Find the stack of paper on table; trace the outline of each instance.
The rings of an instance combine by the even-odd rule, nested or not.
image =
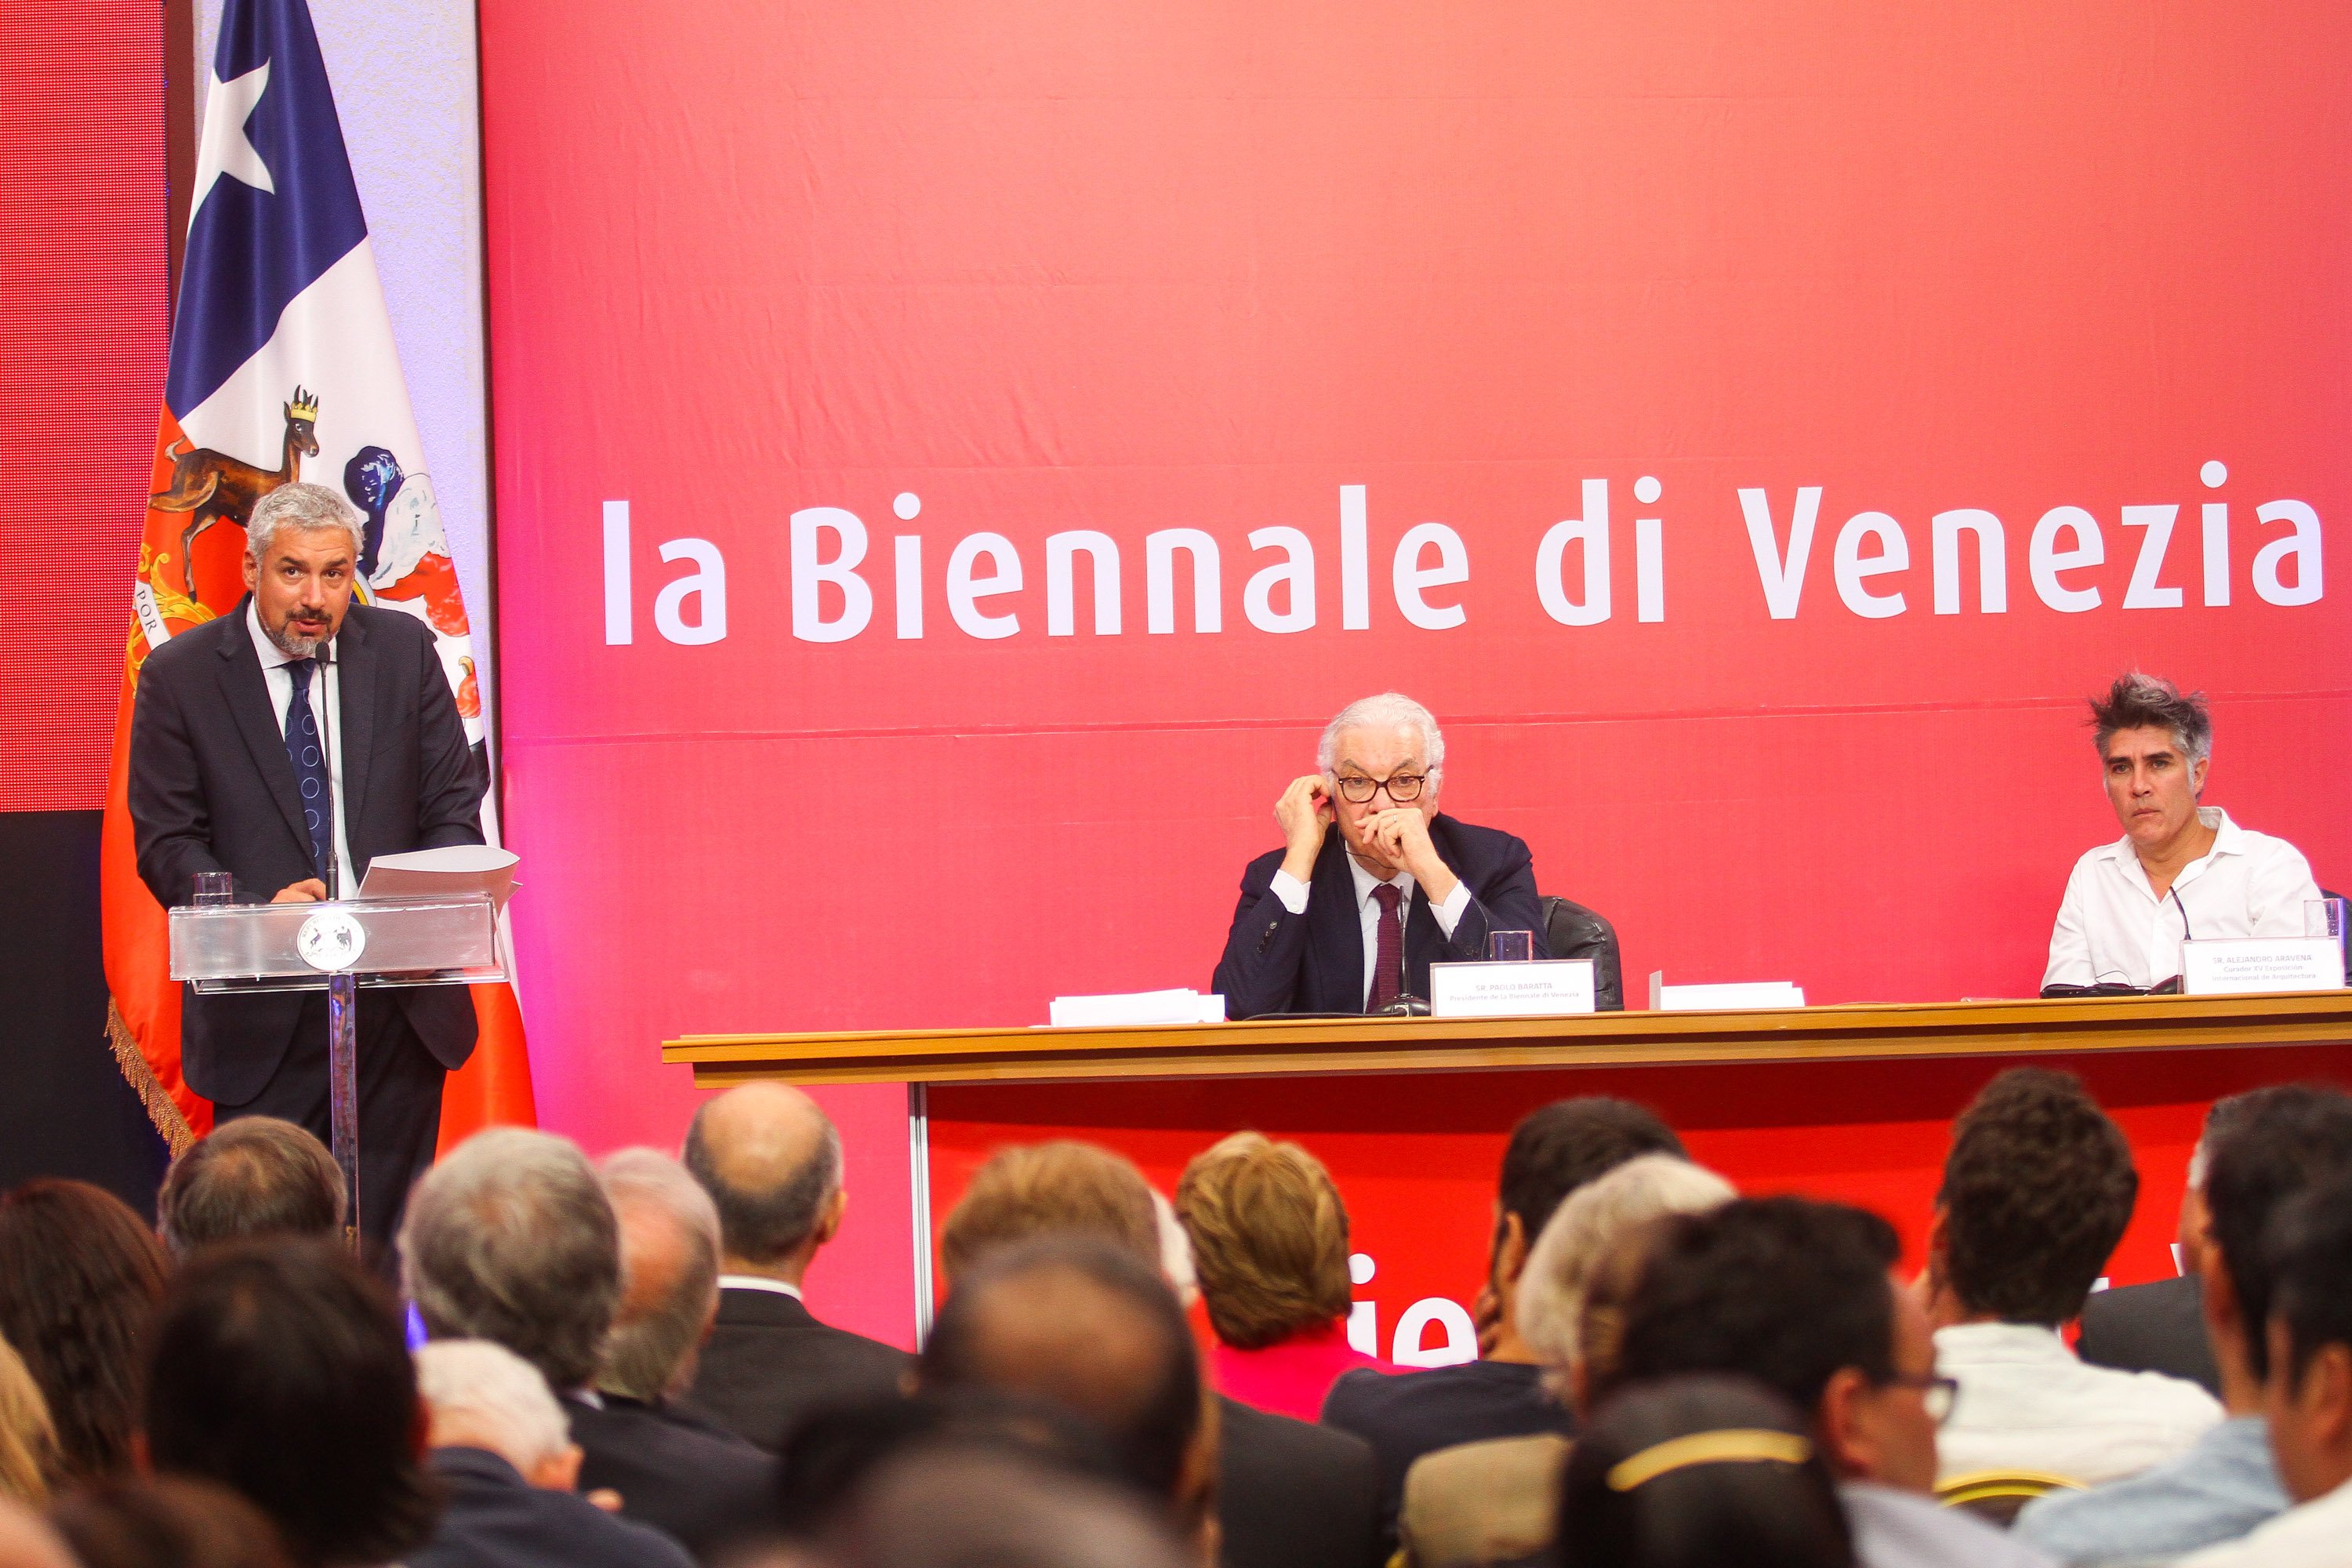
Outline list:
[[[1154,992],[1056,997],[1050,1003],[1049,1026],[1059,1027],[1097,1027],[1143,1025],[1216,1023],[1225,1021],[1224,998],[1221,994],[1203,994],[1189,987]]]

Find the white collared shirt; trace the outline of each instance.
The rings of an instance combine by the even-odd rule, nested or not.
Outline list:
[[[315,669],[308,692],[310,706],[327,742],[327,764],[333,813],[332,841],[338,886],[329,889],[331,896],[352,897],[358,891],[347,843],[342,769],[339,660]],[[286,667],[295,660],[271,642],[259,621],[257,605],[248,600],[247,623],[265,679],[272,714],[282,741],[286,727],[286,711],[293,693],[293,679]],[[281,889],[257,889],[246,890],[268,898]],[[331,638],[327,645],[331,653],[337,650],[337,640]]]
[[[2129,1476],[2184,1451],[2225,1417],[2220,1403],[2194,1383],[2153,1373],[2128,1373],[2084,1363],[2052,1329],[2039,1325],[1989,1322],[1949,1326],[1935,1333],[1937,1371],[1960,1385],[1954,1410],[1938,1435],[1940,1479],[1992,1471],[2032,1470],[2054,1474],[2091,1486]]]
[[[2352,1568],[2352,1480],[2326,1493],[2282,1513],[2238,1541],[2217,1545],[2178,1560],[2179,1568]]]
[[[1363,994],[1368,1004],[1375,979],[1378,927],[1381,910],[1372,890],[1382,884],[1351,853],[1345,857],[1353,882],[1360,915],[1363,956]],[[1450,941],[1472,898],[1466,883],[1457,877],[1454,889],[1443,903],[1432,902],[1431,910],[1444,934]],[[1270,889],[1291,914],[1304,914],[1307,906],[1309,888],[1285,870],[1277,868],[1270,881]],[[1412,894],[1417,884],[1412,874],[1399,869],[1388,883],[1400,890],[1399,916],[1401,926],[1409,920]]]
[[[789,1282],[764,1276],[726,1273],[719,1276],[717,1283],[721,1290],[732,1289],[762,1291],[788,1296],[796,1300],[804,1300],[801,1288]]]
[[[2200,807],[2199,820],[2217,835],[2207,854],[2181,868],[2167,895],[2159,901],[2128,836],[2084,853],[2073,868],[2055,923],[2043,984],[2087,984],[2118,982],[2144,989],[2180,973],[2183,935],[2198,938],[2304,935],[2304,902],[2322,897],[2304,856],[2285,840],[2242,828],[2218,807]]]

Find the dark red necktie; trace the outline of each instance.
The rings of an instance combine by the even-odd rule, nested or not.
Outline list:
[[[1397,1001],[1402,991],[1402,933],[1399,911],[1402,891],[1392,883],[1381,883],[1372,888],[1371,894],[1381,909],[1378,919],[1372,983],[1365,1012],[1379,1013]]]

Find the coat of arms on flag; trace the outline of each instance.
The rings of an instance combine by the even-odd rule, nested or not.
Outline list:
[[[212,1109],[185,1085],[179,1065],[180,987],[169,979],[165,913],[137,876],[125,792],[132,703],[144,658],[173,635],[234,609],[241,600],[245,521],[262,495],[296,479],[336,487],[365,518],[356,596],[427,624],[478,760],[485,757],[484,722],[467,613],[420,445],[323,59],[304,0],[226,0],[212,64],[150,497],[137,571],[106,811],[102,876],[110,1037],[119,1063],[174,1152],[209,1129]],[[533,1120],[520,1014],[508,984],[473,987],[481,1036],[472,1060],[447,1080],[443,1098],[442,1146],[488,1122]],[[496,842],[494,795],[484,801],[484,828]]]

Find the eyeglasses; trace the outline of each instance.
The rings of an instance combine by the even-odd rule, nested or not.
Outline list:
[[[1391,801],[1399,805],[1406,805],[1417,800],[1424,786],[1426,774],[1400,773],[1384,780],[1376,780],[1360,776],[1343,776],[1337,781],[1339,792],[1343,798],[1353,804],[1368,804],[1384,789]]]
[[[1892,1374],[1883,1381],[1885,1384],[1916,1389],[1920,1393],[1925,1412],[1939,1426],[1948,1421],[1956,1405],[1959,1384],[1955,1379],[1944,1376]]]

